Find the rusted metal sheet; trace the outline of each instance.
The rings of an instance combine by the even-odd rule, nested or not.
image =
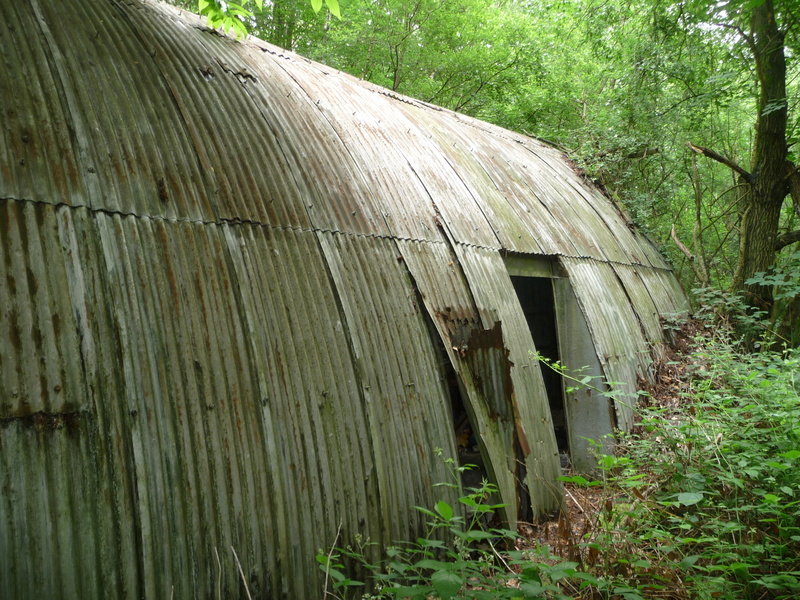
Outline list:
[[[560,464],[548,402],[539,364],[535,357],[535,349],[530,331],[502,257],[495,250],[459,245],[453,247],[474,298],[485,328],[493,328],[498,321],[502,324],[503,339],[511,365],[510,374],[513,387],[512,404],[517,432],[526,469],[525,479],[534,515],[539,516],[558,508],[563,497],[558,478],[560,474]]]
[[[0,375],[5,393],[0,398],[0,418],[41,418],[34,415],[46,413],[56,420],[67,419],[85,407],[82,365],[80,359],[80,343],[75,321],[69,294],[69,275],[59,234],[59,213],[51,207],[9,200],[0,200],[0,339],[4,340],[0,354]],[[60,211],[65,219],[70,219],[69,211]]]
[[[162,123],[162,128],[180,125],[191,144],[185,151],[200,168],[202,176],[210,187],[215,218],[234,221],[250,221],[287,227],[308,227],[306,208],[311,198],[306,182],[293,176],[297,167],[292,156],[281,143],[278,121],[262,98],[270,95],[268,78],[257,78],[236,60],[233,40],[218,35],[204,26],[199,18],[186,14],[177,25],[178,14],[174,8],[154,2],[127,4],[114,2],[129,25],[128,38],[133,32],[164,87],[160,94],[161,100],[175,106],[178,114]],[[310,135],[309,146],[316,139]]]
[[[515,449],[518,444],[510,400],[510,367],[507,363],[507,352],[498,337],[502,337],[499,327],[492,330],[484,327],[457,258],[447,244],[425,244],[409,241],[397,241],[398,249],[432,323],[441,339],[443,359],[450,362],[457,378],[463,402],[491,480],[498,487],[499,503],[506,505],[499,511],[507,523],[517,522],[519,504]],[[494,366],[507,367],[498,377],[493,377]],[[490,343],[494,337],[500,344],[480,343],[484,340]],[[492,381],[498,381],[499,385],[491,386]]]
[[[71,120],[63,109],[57,83],[59,74],[48,65],[49,50],[47,39],[41,35],[37,20],[28,3],[12,3],[4,9],[4,16],[0,23],[0,38],[3,48],[0,58],[0,105],[3,111],[0,123],[0,198],[34,199],[43,202],[56,202],[79,205],[86,203],[78,160],[70,139]],[[21,43],[14,43],[18,32],[29,32]]]

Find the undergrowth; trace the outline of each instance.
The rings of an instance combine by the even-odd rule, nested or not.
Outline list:
[[[487,599],[616,599],[685,598],[734,600],[789,599],[800,595],[800,352],[745,354],[720,329],[698,341],[694,351],[682,365],[683,390],[676,402],[641,407],[639,423],[632,433],[621,437],[615,455],[600,455],[596,477],[574,474],[563,478],[567,485],[601,489],[597,510],[578,538],[564,532],[569,543],[556,550],[540,544],[521,551],[517,533],[482,525],[497,506],[486,504],[493,490],[489,483],[463,493],[460,509],[440,501],[432,510],[420,509],[428,516],[430,528],[426,537],[385,549],[385,559],[375,564],[366,561],[364,548],[337,549],[317,557],[330,582],[325,594],[336,598]],[[367,589],[347,578],[343,564],[354,560],[370,575]]]

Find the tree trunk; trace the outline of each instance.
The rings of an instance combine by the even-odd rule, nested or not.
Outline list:
[[[272,7],[272,24],[270,36],[267,41],[288,50],[293,50],[295,24],[297,20],[296,7],[296,0],[273,0]]]
[[[737,269],[732,284],[732,290],[745,292],[747,304],[770,312],[773,303],[772,287],[755,284],[746,284],[747,280],[757,273],[766,271],[774,264],[776,253],[775,247],[782,204],[785,194],[776,194],[774,191],[758,185],[761,181],[755,180],[754,184],[745,188],[741,202],[742,210],[739,228],[740,233],[739,256]]]
[[[783,34],[777,27],[772,0],[767,0],[752,10],[749,43],[754,56],[759,84],[759,113],[755,131],[754,150],[749,181],[741,198],[740,244],[738,266],[732,285],[733,290],[746,292],[748,302],[754,306],[769,311],[773,305],[772,287],[745,283],[754,274],[768,270],[775,262],[777,236],[782,204],[788,193],[786,164],[787,156],[786,130],[787,126],[786,69]]]

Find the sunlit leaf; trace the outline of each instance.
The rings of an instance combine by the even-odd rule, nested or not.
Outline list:
[[[325,0],[327,6],[331,13],[335,15],[336,17],[341,19],[340,9],[338,0]]]

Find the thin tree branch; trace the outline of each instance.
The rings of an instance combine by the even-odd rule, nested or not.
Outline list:
[[[703,273],[703,269],[699,267],[696,257],[692,253],[686,245],[681,242],[677,235],[675,226],[673,223],[670,234],[678,249],[687,257],[692,268],[702,287],[708,286],[707,275]]]
[[[775,250],[778,251],[782,250],[783,248],[796,242],[800,241],[800,231],[791,231],[793,232],[788,232],[778,237],[775,246]]]
[[[748,183],[752,183],[752,176],[750,173],[733,161],[707,148],[697,146],[687,141],[687,146],[693,151],[698,154],[701,154],[718,162],[728,167],[737,173]]]

